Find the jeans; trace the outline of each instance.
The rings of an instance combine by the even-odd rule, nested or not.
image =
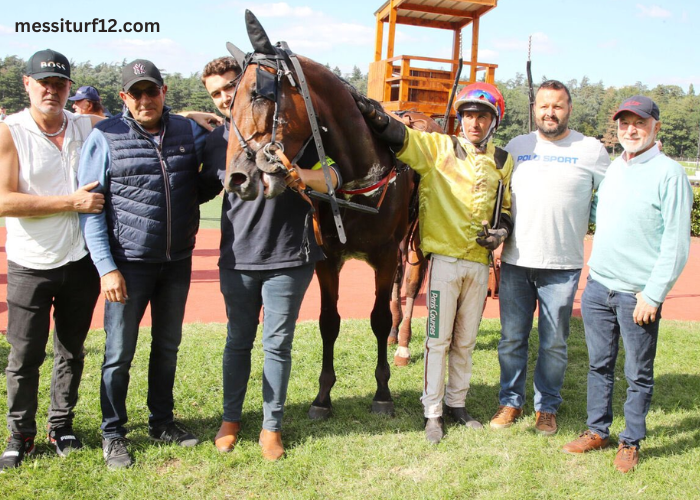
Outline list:
[[[225,300],[228,322],[226,343],[223,356],[223,421],[240,422],[243,405],[251,369],[251,353],[256,336],[261,309],[264,305],[262,341],[264,356],[262,388],[263,402],[263,429],[275,432],[281,431],[282,420],[292,362],[291,355],[295,326],[304,295],[313,277],[314,264],[271,270],[248,271],[220,268],[220,288]]]
[[[637,301],[635,294],[618,292],[609,289],[589,277],[582,299],[582,313],[589,356],[587,399],[588,428],[603,438],[609,438],[609,428],[613,420],[612,402],[615,366],[619,348],[619,340],[621,335],[625,351],[624,373],[628,384],[627,397],[624,407],[626,426],[618,441],[637,447],[646,434],[646,416],[649,410],[654,385],[653,366],[656,352],[661,306],[657,312],[656,321],[643,325],[636,324],[632,318]]]
[[[173,422],[173,393],[178,351],[181,340],[185,307],[190,285],[192,261],[190,257],[181,260],[160,263],[116,262],[125,280],[128,299],[125,304],[106,301],[104,318],[106,342],[101,384],[102,434],[105,439],[127,435],[125,426],[127,419],[126,400],[129,382],[129,372],[136,348],[140,322],[150,301],[152,322],[150,356],[149,360],[147,404],[150,412],[149,426],[158,426]]]
[[[47,422],[52,429],[72,425],[85,356],[83,346],[91,323],[94,307],[100,292],[99,276],[88,255],[79,261],[70,263],[55,269],[43,270],[28,269],[9,260],[7,284],[8,324],[7,339],[11,346],[6,370],[8,411],[7,425],[10,432],[32,436],[37,434],[36,417],[38,404],[39,370],[46,356],[46,347],[49,335],[51,311],[53,307],[54,330],[53,341],[54,360],[51,384],[51,402]]]
[[[501,405],[520,408],[524,405],[528,355],[528,341],[533,323],[533,316],[539,302],[538,334],[539,338],[539,350],[534,375],[534,405],[536,411],[556,413],[562,401],[560,393],[567,365],[567,341],[569,334],[569,325],[581,270],[537,269],[502,263],[499,299],[501,325],[501,337],[498,347],[499,362],[501,371],[499,399]]]

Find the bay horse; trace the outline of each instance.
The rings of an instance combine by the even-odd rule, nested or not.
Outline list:
[[[317,263],[316,272],[321,292],[321,307],[319,323],[323,346],[323,354],[318,393],[307,414],[313,419],[327,418],[331,411],[331,390],[336,380],[333,358],[341,320],[337,307],[340,272],[346,260],[352,258],[364,260],[374,269],[375,300],[370,317],[371,328],[377,340],[376,389],[372,404],[372,412],[393,415],[394,407],[389,387],[390,369],[387,360],[387,341],[392,323],[390,301],[394,277],[399,263],[398,248],[408,228],[410,199],[414,189],[414,171],[397,163],[393,152],[371,133],[353,98],[354,88],[322,65],[291,52],[283,41],[274,47],[257,19],[250,11],[245,11],[246,25],[254,52],[247,54],[231,44],[227,46],[242,68],[231,105],[231,131],[228,144],[225,188],[245,200],[255,199],[261,187],[268,199],[286,190],[283,170],[270,153],[283,149],[288,158],[296,158],[314,136],[313,120],[305,105],[310,102],[317,124],[317,135],[328,157],[332,158],[344,181],[341,191],[337,191],[340,225],[347,238],[345,244],[330,204],[321,202],[317,208],[325,259]],[[373,214],[347,209],[347,203],[379,211]]]

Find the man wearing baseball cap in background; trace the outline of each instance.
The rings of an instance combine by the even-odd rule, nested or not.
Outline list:
[[[7,230],[6,250],[8,261],[7,286],[8,321],[7,339],[11,347],[6,370],[8,412],[7,425],[11,434],[7,446],[0,459],[0,471],[18,466],[26,456],[34,452],[40,369],[45,357],[52,313],[54,322],[53,343],[54,358],[47,435],[61,457],[83,446],[71,428],[85,356],[83,346],[91,323],[94,306],[99,295],[99,277],[89,257],[79,225],[78,213],[100,213],[104,203],[104,195],[90,191],[98,185],[94,182],[77,189],[76,174],[80,149],[98,118],[75,115],[63,109],[71,89],[70,64],[64,55],[48,49],[35,53],[28,61],[23,83],[30,102],[29,108],[7,117],[0,125],[0,216],[5,217]]]
[[[75,114],[85,114],[96,115],[105,118],[110,117],[102,104],[100,95],[96,88],[91,86],[82,86],[77,90],[75,95],[67,99],[73,102],[72,106]]]
[[[619,472],[627,473],[637,465],[640,441],[646,436],[646,416],[649,410],[654,385],[653,368],[663,301],[678,278],[688,258],[690,241],[690,218],[693,194],[683,167],[660,152],[655,140],[661,126],[658,106],[648,97],[637,95],[624,101],[612,118],[617,121],[618,138],[625,152],[613,162],[594,197],[591,219],[596,225],[594,244],[589,262],[590,274],[581,301],[586,340],[589,356],[587,422],[588,429],[577,439],[565,445],[563,451],[571,453],[581,453],[606,447],[609,443],[609,428],[613,421],[612,404],[614,373],[620,336],[625,349],[625,376],[628,382],[627,399],[624,405],[626,427],[618,437],[619,443],[614,465]]]
[[[123,113],[99,124],[88,138],[81,155],[78,179],[81,186],[98,180],[106,202],[105,213],[80,217],[90,255],[101,277],[101,287],[106,299],[104,320],[106,340],[101,386],[103,454],[109,468],[129,467],[133,462],[128,450],[126,401],[130,366],[135,353],[140,321],[150,303],[152,322],[148,382],[149,434],[154,440],[185,446],[195,446],[199,439],[174,420],[173,389],[185,307],[190,284],[192,254],[199,222],[199,204],[213,198],[220,191],[205,193],[199,186],[199,168],[206,133],[193,122],[170,113],[170,108],[164,105],[167,88],[158,69],[150,60],[137,59],[124,66],[122,76],[123,89],[120,96],[124,103]]]

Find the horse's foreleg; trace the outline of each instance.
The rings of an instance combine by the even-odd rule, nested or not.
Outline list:
[[[375,376],[377,383],[377,390],[373,399],[372,412],[393,415],[394,411],[394,405],[389,388],[390,368],[387,359],[387,339],[391,326],[392,317],[389,305],[394,275],[397,264],[396,253],[383,251],[381,255],[370,263],[375,269],[375,284],[376,290],[375,301],[371,316],[371,326],[377,340],[378,352],[377,365],[375,371]]]
[[[322,366],[319,378],[319,391],[309,410],[308,415],[310,419],[325,419],[329,417],[332,408],[330,392],[336,381],[334,366],[334,345],[339,334],[340,324],[340,317],[337,307],[339,284],[339,275],[341,264],[330,258],[317,263],[316,268],[317,277],[320,286],[321,306],[319,325],[323,348]]]
[[[412,335],[412,317],[415,300],[419,293],[422,287],[428,266],[428,260],[424,258],[420,251],[417,252],[411,251],[408,257],[409,266],[406,276],[406,303],[404,321],[401,325],[398,336],[399,345],[394,357],[394,364],[397,366],[406,366],[410,359],[410,355],[409,346]]]

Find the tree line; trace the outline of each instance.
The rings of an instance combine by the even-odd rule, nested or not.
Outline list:
[[[696,96],[692,83],[686,91],[675,85],[659,85],[651,89],[641,82],[619,88],[604,86],[602,82],[592,83],[585,75],[580,81],[574,80],[563,82],[569,87],[574,105],[569,127],[587,135],[600,139],[612,155],[620,154],[620,149],[616,135],[616,127],[611,118],[621,101],[634,94],[647,95],[659,105],[663,125],[659,136],[666,154],[673,157],[693,159],[700,156],[698,149],[700,142],[700,96]],[[85,85],[94,86],[100,93],[105,107],[112,113],[121,112],[122,104],[119,94],[121,87],[121,70],[126,61],[119,63],[72,63],[72,78],[76,83],[73,89]],[[496,82],[506,101],[506,113],[495,139],[498,145],[504,145],[512,138],[528,131],[528,86],[524,75],[517,73],[515,78]],[[186,77],[179,73],[163,73],[168,89],[166,103],[177,112],[184,110],[217,111],[201,82],[199,72]],[[7,108],[9,115],[30,105],[22,84],[22,77],[27,63],[16,56],[6,56],[0,64],[0,106]],[[326,64],[331,71],[347,80],[361,92],[367,93],[367,76],[356,65],[351,73],[343,74],[337,66],[333,68]]]

